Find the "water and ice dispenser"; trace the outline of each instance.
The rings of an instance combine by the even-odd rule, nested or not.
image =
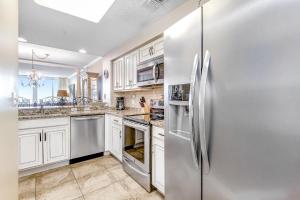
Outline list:
[[[180,85],[170,85],[168,88],[168,96],[169,94],[168,100],[169,114],[168,112],[169,120],[169,133],[183,138],[188,139],[191,137],[189,136],[191,131],[189,119],[189,104],[190,88],[190,84],[182,84]]]

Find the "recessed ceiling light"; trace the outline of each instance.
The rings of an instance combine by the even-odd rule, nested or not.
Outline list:
[[[27,40],[26,39],[22,37],[18,37],[18,41],[21,42],[27,42]]]
[[[112,5],[113,4],[115,0],[33,0],[39,5],[65,13],[81,18],[87,20],[91,21],[95,23],[98,23]]]
[[[80,49],[79,52],[82,53],[86,54],[88,52],[84,49]]]

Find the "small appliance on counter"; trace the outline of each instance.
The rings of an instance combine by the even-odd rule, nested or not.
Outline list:
[[[150,106],[151,120],[163,120],[164,118],[164,100],[162,99],[151,99],[150,102]]]
[[[125,104],[124,97],[116,97],[116,110],[124,110],[125,108]]]

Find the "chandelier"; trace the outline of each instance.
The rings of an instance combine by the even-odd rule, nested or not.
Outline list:
[[[42,84],[41,79],[40,75],[39,75],[34,67],[34,63],[33,65],[34,60],[34,56],[38,58],[39,59],[45,59],[49,57],[49,54],[44,54],[44,56],[42,57],[37,56],[37,55],[32,48],[32,67],[31,72],[28,76],[27,79],[28,77],[28,81],[25,85],[22,81],[22,86],[26,87],[30,87],[34,88],[38,87],[43,86],[43,82]]]

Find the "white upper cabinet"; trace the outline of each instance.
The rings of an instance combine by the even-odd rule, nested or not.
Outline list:
[[[152,43],[147,44],[139,49],[140,59],[140,61],[141,63],[156,57],[160,56],[164,54],[163,43],[163,38],[160,38],[156,40],[151,42]]]
[[[164,53],[163,42],[163,38],[159,38],[134,51],[133,51],[127,54],[123,57],[113,61],[112,63],[113,75],[113,87],[114,91],[132,90],[137,88],[137,66],[141,63],[146,61],[163,55]]]
[[[42,129],[29,129],[25,130],[19,131],[19,137],[18,135],[19,143],[19,169],[24,169],[33,167],[38,166],[43,164],[43,155],[42,134]]]
[[[139,52],[140,56],[140,62],[143,62],[151,59],[152,57],[153,59],[154,52],[153,43],[150,43],[140,48]]]
[[[154,53],[154,57],[162,56],[164,53],[163,38],[160,38],[156,40],[153,42]]]
[[[126,90],[133,89],[137,87],[137,67],[139,59],[139,55],[138,51],[135,51],[129,54],[124,57],[125,63],[125,77],[124,75],[125,83],[125,88]]]
[[[47,164],[65,160],[69,159],[70,152],[69,151],[69,143],[68,141],[70,140],[69,127],[67,126],[59,126],[57,127],[44,128],[43,130],[44,134],[44,164]]]
[[[124,59],[123,57],[117,60],[113,61],[112,66],[113,64],[113,86],[114,90],[123,90],[124,88]]]

